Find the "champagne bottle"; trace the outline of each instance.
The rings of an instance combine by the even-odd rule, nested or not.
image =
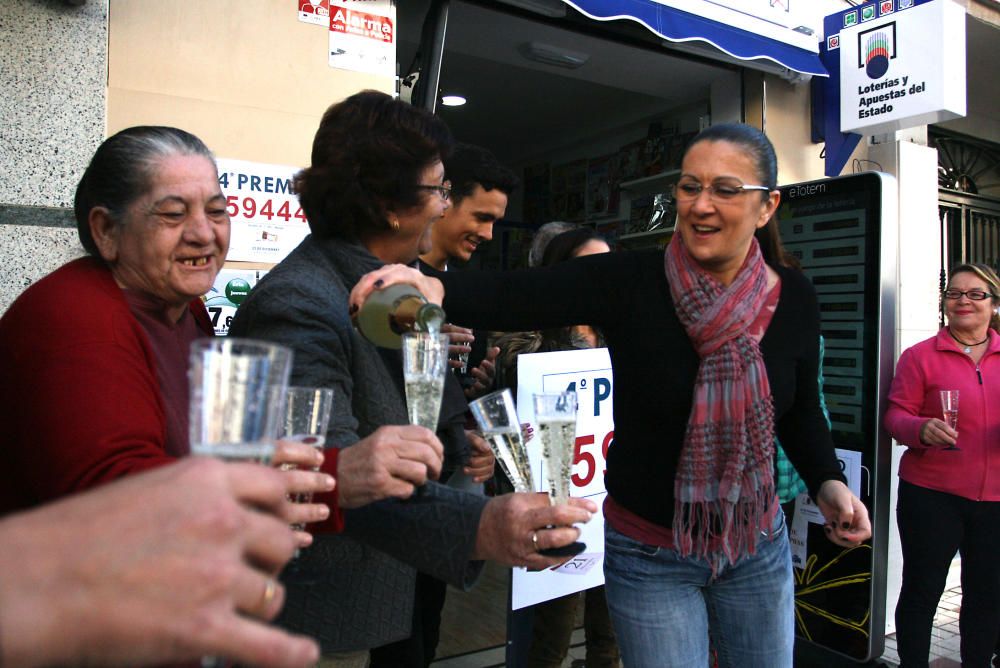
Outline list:
[[[361,334],[372,343],[380,347],[396,349],[401,348],[401,334],[410,331],[419,331],[433,333],[438,333],[445,320],[445,313],[439,305],[427,302],[426,298],[412,285],[396,284],[381,290],[373,291],[356,316],[356,325]]]

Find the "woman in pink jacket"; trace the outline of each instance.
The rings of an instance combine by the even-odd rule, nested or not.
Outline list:
[[[903,583],[895,615],[899,656],[902,668],[927,667],[932,623],[954,553],[961,552],[963,602],[960,621],[962,666],[988,668],[1000,626],[1000,333],[1000,280],[994,270],[982,265],[962,264],[952,271],[942,298],[948,323],[938,334],[907,349],[899,359],[891,389],[885,423],[892,436],[907,449],[901,460],[897,515],[903,558]],[[948,425],[943,419],[941,396],[942,390],[959,390],[960,408],[957,430]]]

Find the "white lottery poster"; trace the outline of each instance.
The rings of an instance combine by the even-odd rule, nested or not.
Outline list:
[[[361,2],[354,0],[330,0],[329,43],[329,67],[392,77],[396,76],[396,10],[394,0],[368,0]]]
[[[329,8],[330,0],[295,0],[298,7],[298,19],[302,22],[327,27],[329,24]]]
[[[793,567],[804,568],[807,560],[808,550],[807,540],[809,523],[822,524],[826,521],[819,508],[812,500],[806,492],[796,498],[793,515],[789,530]],[[847,449],[836,448],[835,452],[842,472],[846,477],[848,489],[855,495],[861,497],[862,473],[864,469],[862,465],[861,452]]]
[[[540,572],[529,572],[521,568],[513,568],[512,609],[517,609],[603,584],[604,522],[602,507],[606,494],[604,483],[607,450],[614,436],[612,405],[613,376],[607,348],[522,355],[518,357],[518,385],[517,408],[520,421],[531,423],[535,436],[526,443],[536,491],[548,490],[539,427],[534,414],[532,395],[539,392],[561,392],[571,389],[577,393],[578,408],[574,460],[570,492],[572,497],[585,497],[595,502],[599,509],[590,522],[582,526],[579,540],[587,544],[584,551],[561,566]]]
[[[231,220],[231,239],[227,260],[278,263],[309,234],[308,223],[296,197],[291,190],[292,178],[299,168],[221,158],[217,160],[220,186],[226,198],[227,210]]]
[[[243,302],[249,293],[266,271],[253,269],[239,269],[223,268],[218,274],[211,290],[202,297],[217,336],[226,336],[232,319],[237,309]]]

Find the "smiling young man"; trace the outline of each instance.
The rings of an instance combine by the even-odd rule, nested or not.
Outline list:
[[[435,222],[431,231],[432,249],[419,257],[423,262],[440,271],[446,270],[450,261],[467,262],[480,244],[492,240],[493,226],[505,214],[509,196],[519,182],[516,175],[501,164],[491,152],[484,148],[467,144],[459,144],[444,164],[446,177],[451,184],[451,206],[440,219]]]

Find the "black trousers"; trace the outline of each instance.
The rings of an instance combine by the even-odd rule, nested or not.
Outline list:
[[[897,517],[903,557],[902,589],[895,613],[897,644],[901,668],[927,668],[932,625],[937,606],[944,589],[950,564],[957,551],[961,556],[962,609],[960,615],[961,653],[963,668],[989,668],[1000,627],[1000,502],[975,501],[900,481],[897,508]]]
[[[411,636],[405,639],[371,650],[369,668],[426,668],[433,661],[440,636],[441,615],[445,600],[447,587],[446,583],[431,576],[418,572],[416,579],[416,586]]]

